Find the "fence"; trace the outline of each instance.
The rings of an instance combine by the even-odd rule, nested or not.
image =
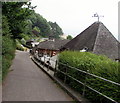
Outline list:
[[[53,70],[55,78],[56,77],[57,77],[58,72],[63,74],[64,76],[63,84],[64,83],[66,83],[67,77],[68,77],[73,80],[82,85],[83,85],[83,88],[82,95],[85,96],[86,87],[87,88],[100,95],[110,101],[109,103],[118,103],[118,102],[111,98],[105,95],[97,90],[93,88],[88,85],[87,84],[87,77],[89,76],[100,79],[101,80],[112,84],[116,86],[120,87],[120,84],[104,78],[98,76],[93,74],[89,73],[89,71],[85,71],[78,69],[74,67],[72,67],[66,64],[61,63],[63,62],[58,62],[58,61],[57,59],[53,60],[52,58],[45,57],[37,59],[39,58],[35,56],[34,58],[38,61],[42,63],[40,64],[42,64],[44,68],[45,65],[48,69],[49,71],[49,69]],[[84,77],[85,75],[85,81],[83,82],[70,75],[69,76],[68,70],[71,69],[72,69],[78,72],[85,74]],[[58,66],[61,65],[62,65],[66,67],[65,70],[61,71],[63,70],[60,70]]]

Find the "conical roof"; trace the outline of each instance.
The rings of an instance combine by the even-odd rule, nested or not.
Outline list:
[[[120,45],[120,44],[117,40],[112,34],[105,26],[103,23],[99,22],[95,22],[86,29],[78,35],[65,45],[62,49],[75,50],[81,50],[85,48],[88,48],[88,52],[92,52],[96,54],[102,54],[108,56],[110,58],[114,59],[118,59],[118,45]]]
[[[100,23],[96,22],[94,23],[86,29],[81,33],[74,38],[64,46],[65,49],[74,50],[81,50],[85,47],[86,47],[90,50],[88,51],[92,51],[94,46],[95,41],[97,34],[99,26],[99,24]]]
[[[101,24],[100,22],[99,27],[96,39],[93,50],[93,53],[97,54],[101,54],[105,55],[110,58],[115,59],[120,59],[119,55],[120,57],[120,55],[118,51],[120,50],[120,48],[117,47],[120,47],[120,43],[118,41],[112,34],[105,26],[102,22]]]

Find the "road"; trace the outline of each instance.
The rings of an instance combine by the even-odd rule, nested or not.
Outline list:
[[[2,92],[2,97],[3,101],[73,101],[71,97],[64,91],[52,80],[40,69],[35,65],[29,57],[29,53],[28,52],[16,51],[16,55],[12,65],[10,68],[11,70],[8,74],[6,78],[3,83]]]

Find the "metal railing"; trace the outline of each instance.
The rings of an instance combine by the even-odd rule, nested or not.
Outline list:
[[[84,86],[83,89],[83,93],[82,94],[84,97],[85,93],[85,88],[87,88],[100,95],[105,98],[114,103],[118,103],[118,102],[102,93],[97,90],[93,88],[88,85],[87,85],[86,81],[87,83],[86,78],[88,76],[89,76],[100,79],[101,80],[112,84],[116,86],[120,87],[120,84],[110,80],[104,78],[93,74],[89,73],[89,71],[84,71],[74,67],[68,65],[56,60],[54,60],[50,58],[48,59],[50,63],[47,63],[46,58],[45,56],[44,58],[44,62],[43,60],[41,61],[45,63],[43,63],[43,69],[46,64],[48,69],[51,67],[54,69],[52,69],[54,72],[54,76],[58,75],[57,74],[57,72],[59,72],[63,74],[64,76],[64,80],[63,80],[65,84],[66,82],[66,78],[68,77],[80,84]],[[81,73],[84,73],[86,77],[85,76],[85,82],[81,82],[81,81],[75,78],[67,73],[68,71],[68,69],[67,68],[70,68],[75,70]],[[67,67],[66,69],[65,71],[62,71],[58,68],[59,64],[60,64]],[[51,62],[54,62],[54,67],[51,66]]]

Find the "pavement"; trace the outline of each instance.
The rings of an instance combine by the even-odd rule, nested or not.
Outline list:
[[[11,71],[8,74],[3,83],[2,88],[2,100],[5,101],[73,101],[73,99],[64,91],[47,75],[33,63],[33,61],[29,58],[29,54],[28,52],[16,51],[16,55],[12,65],[10,68]]]

